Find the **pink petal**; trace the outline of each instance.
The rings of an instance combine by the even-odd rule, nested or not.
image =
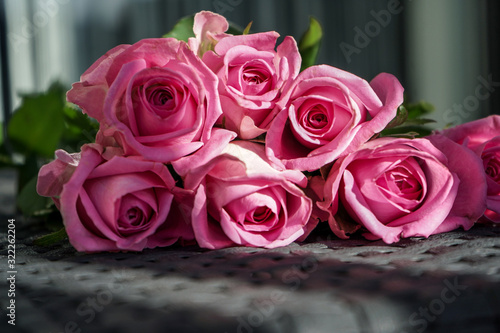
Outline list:
[[[436,232],[437,234],[441,230],[452,230],[460,226],[467,230],[482,216],[486,208],[487,189],[487,185],[482,162],[480,158],[470,150],[448,139],[443,139],[434,135],[429,137],[430,141],[445,154],[448,159],[448,167],[450,171],[458,175],[460,182],[453,207],[449,215]]]
[[[218,39],[223,38],[223,36],[231,36],[223,33],[230,27],[227,21],[223,16],[207,11],[202,11],[195,14],[193,29],[196,38],[190,38],[189,41],[190,48],[201,57],[208,50],[212,49],[214,44],[216,44]]]
[[[213,158],[221,153],[228,143],[236,137],[236,133],[226,130],[217,128],[213,128],[210,140],[201,148],[192,155],[186,156],[172,162],[172,166],[179,175],[184,176],[190,171],[208,163]]]
[[[281,80],[286,80],[287,84],[291,84],[300,72],[301,63],[302,59],[298,50],[297,44],[294,38],[290,36],[286,36],[281,44],[276,48],[277,57],[282,62],[276,67],[282,69],[279,71]],[[282,89],[287,89],[286,84]],[[283,68],[282,66],[287,66]]]
[[[99,237],[89,231],[81,222],[77,209],[77,201],[80,195],[80,191],[81,187],[89,175],[95,167],[102,162],[102,158],[98,152],[92,149],[88,149],[82,148],[82,158],[78,167],[75,171],[69,182],[65,185],[61,194],[60,205],[61,203],[61,212],[67,233],[71,244],[79,251],[85,251],[90,252],[116,250],[116,246],[112,240]],[[95,215],[94,223],[98,223],[99,217]],[[108,236],[112,239],[114,234],[109,231]]]
[[[362,124],[360,129],[349,148],[345,152],[345,154],[352,151],[371,138],[374,134],[383,130],[387,125],[396,115],[398,107],[403,103],[403,93],[404,89],[399,82],[393,75],[385,73],[380,73],[369,83],[382,102],[383,107],[375,109],[367,106],[368,110],[373,119]]]
[[[108,71],[117,56],[129,48],[131,45],[119,45],[109,51],[95,62],[92,66],[87,69],[81,77],[80,82],[74,83],[72,89],[67,92],[67,100],[72,103],[76,104],[82,108],[83,112],[88,114],[91,117],[101,121],[103,120],[103,107],[104,101],[109,85],[105,78]]]
[[[64,184],[68,182],[80,160],[80,154],[69,154],[62,150],[58,150],[55,152],[57,159],[41,167],[39,171],[37,185],[37,193],[42,196],[51,197],[55,197],[61,194]]]
[[[246,45],[255,49],[265,51],[274,50],[276,42],[279,36],[277,32],[272,31],[272,32],[257,33],[253,34],[234,36],[229,37],[225,38],[218,42],[215,48],[215,53],[221,56],[226,54],[231,48],[236,47],[242,45]]]
[[[497,136],[500,136],[500,115],[492,115],[485,118],[473,121],[444,130],[436,131],[436,134],[442,134],[454,141],[460,144],[464,144],[472,149],[476,146],[480,145],[485,142],[492,139]]]
[[[220,224],[211,217],[208,216],[207,210],[207,206],[205,189],[205,185],[201,184],[198,188],[196,194],[192,214],[193,228],[196,239],[200,247],[211,249],[218,249],[228,247],[234,245],[234,244],[222,231]]]

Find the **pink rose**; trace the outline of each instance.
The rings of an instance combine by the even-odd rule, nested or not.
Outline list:
[[[267,32],[247,35],[232,36],[221,39],[215,46],[214,51],[205,52],[202,60],[216,73],[219,79],[219,90],[226,128],[238,133],[239,137],[243,139],[252,139],[266,132],[276,113],[274,109],[276,102],[280,100],[283,91],[300,72],[301,58],[295,40],[288,35],[274,51],[279,34],[275,32]]]
[[[487,194],[487,209],[484,216],[489,220],[500,224],[500,116],[496,115],[463,124],[455,127],[435,132],[436,134],[444,135],[450,139],[471,149],[482,159],[488,187]]]
[[[192,219],[196,240],[201,247],[215,249],[237,245],[271,248],[287,245],[310,231],[309,219],[312,207],[311,201],[297,185],[305,187],[307,183],[305,176],[299,171],[277,171],[270,166],[266,159],[263,146],[247,141],[239,141],[228,145],[221,155],[216,157],[208,163],[188,172],[184,181],[186,189],[196,189]]]
[[[217,78],[189,48],[186,43],[171,38],[143,39],[133,45],[121,45],[111,50],[92,65],[82,76],[80,82],[75,83],[67,95],[68,100],[80,106],[85,113],[99,121],[101,125],[101,139],[112,136],[124,150],[126,155],[140,155],[153,161],[168,162],[193,153],[210,140],[212,127],[222,113],[217,88]]]
[[[189,45],[193,52],[200,57],[202,57],[204,53],[210,50],[213,50],[218,41],[225,37],[232,36],[224,32],[230,27],[227,21],[222,15],[207,11],[201,11],[195,15],[193,30],[196,38],[189,38]]]
[[[266,139],[266,152],[271,161],[284,168],[313,171],[356,149],[385,127],[395,116],[399,106],[403,101],[403,88],[394,76],[384,73],[378,75],[370,83],[352,74],[327,65],[311,66],[301,73],[286,93],[286,97],[276,106],[280,111],[269,129]]]
[[[362,227],[366,229],[365,237],[369,239],[381,239],[387,243],[397,242],[401,238],[416,236],[428,237],[429,235],[452,230],[460,226],[468,230],[484,212],[485,204],[486,186],[480,160],[469,150],[449,140],[441,142],[440,149],[446,151],[446,155],[439,150],[427,139],[404,139],[382,138],[368,142],[357,151],[342,158],[335,162],[326,181],[324,189],[324,201],[318,205],[330,214],[328,221],[335,234],[342,238],[348,238],[348,234]]]
[[[37,187],[37,191],[40,195],[53,197],[58,204],[70,242],[79,251],[91,252],[125,250],[139,251],[143,249],[170,245],[179,240],[192,240],[194,237],[189,217],[193,198],[192,192],[175,187],[175,182],[165,165],[161,163],[146,161],[139,157],[110,156],[97,144],[83,145],[81,154],[68,154],[61,150],[56,152],[57,159],[40,169]]]

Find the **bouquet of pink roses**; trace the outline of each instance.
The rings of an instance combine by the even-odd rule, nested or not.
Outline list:
[[[335,235],[344,239],[359,229],[367,239],[381,239],[387,243],[397,242],[401,237],[428,236],[462,227],[468,230],[479,218],[500,222],[500,117],[491,117],[435,133],[425,138],[377,137],[385,128],[393,125],[403,100],[403,87],[393,75],[381,73],[370,82],[329,65],[314,65],[301,70],[301,55],[295,40],[288,36],[277,46],[277,32],[227,34],[229,26],[224,17],[210,12],[200,12],[194,17],[193,36],[186,42],[172,37],[142,40],[132,45],[118,45],[96,61],[67,94],[67,99],[99,122],[100,128],[94,143],[84,145],[76,155],[57,150],[56,159],[40,169],[37,187],[39,195],[52,197],[62,216],[70,242],[79,251],[139,250],[177,243],[196,243],[205,248],[214,249],[238,245],[273,248],[306,238],[319,222],[327,222]]]

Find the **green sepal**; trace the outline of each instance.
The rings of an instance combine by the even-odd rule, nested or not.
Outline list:
[[[398,108],[396,116],[389,123],[385,128],[386,129],[393,128],[399,126],[403,124],[407,121],[408,117],[408,112],[406,108],[402,105],[401,104]]]
[[[253,21],[251,21],[245,28],[242,33],[242,35],[246,35],[250,33],[250,30],[253,23]]]
[[[434,119],[420,118],[422,116],[433,112],[434,108],[430,103],[424,102],[423,101],[418,103],[409,104],[405,102],[398,109],[395,117],[378,136],[402,137],[407,138],[423,137],[432,134],[432,128],[423,125],[435,123]]]

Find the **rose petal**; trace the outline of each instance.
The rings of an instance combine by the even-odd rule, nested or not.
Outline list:
[[[37,182],[37,193],[42,196],[51,197],[59,196],[63,188],[63,185],[70,179],[80,160],[80,154],[69,154],[62,150],[57,150],[55,153],[57,159],[41,167],[39,171]]]
[[[207,11],[202,11],[195,14],[194,21],[193,30],[195,38],[189,38],[189,46],[198,56],[202,57],[205,52],[212,49],[219,39],[229,35],[223,33],[229,29],[229,25],[226,19],[222,16],[218,14]]]
[[[434,135],[429,137],[429,140],[447,156],[450,171],[460,175],[460,182],[454,204],[452,210],[447,218],[435,233],[453,230],[459,227],[463,227],[466,230],[470,229],[473,225],[483,214],[486,208],[487,192],[487,185],[482,163],[481,159],[470,150],[448,139]]]
[[[223,233],[220,224],[207,214],[207,206],[205,188],[205,184],[200,184],[197,191],[192,212],[193,229],[195,234],[196,239],[200,247],[211,249],[217,249],[231,246],[235,244]]]
[[[109,51],[101,57],[90,67],[81,76],[80,82],[73,84],[72,89],[68,91],[66,96],[68,101],[81,107],[83,112],[99,121],[103,121],[104,117],[103,112],[103,107],[105,98],[109,85],[105,78],[106,74],[116,57],[130,47],[130,45],[119,45]]]
[[[469,122],[447,129],[436,131],[436,134],[441,134],[460,144],[464,144],[475,151],[474,148],[500,135],[500,115],[492,115],[485,118]]]
[[[214,49],[215,53],[219,55],[225,55],[231,48],[236,47],[243,45],[248,46],[257,50],[270,50],[274,49],[277,40],[279,36],[278,32],[271,32],[257,33],[245,35],[233,36],[225,38],[218,42]]]
[[[236,133],[223,129],[213,128],[210,140],[205,145],[192,155],[186,156],[172,162],[172,166],[179,175],[184,176],[190,171],[208,163],[211,159],[220,154],[230,141],[231,141],[236,137]]]

